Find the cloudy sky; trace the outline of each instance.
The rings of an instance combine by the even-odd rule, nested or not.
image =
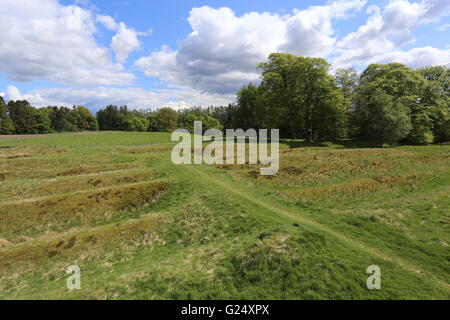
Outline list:
[[[370,63],[402,62],[414,68],[426,65],[450,63],[450,0],[357,0],[311,1],[274,0],[210,1],[172,0],[160,1],[136,0],[0,0],[0,93],[7,100],[26,99],[35,106],[54,105],[85,105],[94,111],[109,104],[126,105],[136,108],[171,106],[177,108],[193,105],[223,105],[233,101],[237,90],[249,82],[258,83],[259,75],[256,65],[266,59],[270,52],[285,52],[301,55],[327,58],[334,68],[353,66],[360,71]]]

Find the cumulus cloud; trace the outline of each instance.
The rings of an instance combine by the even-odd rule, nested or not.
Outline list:
[[[136,61],[136,66],[148,76],[158,77],[162,80],[181,87],[191,87],[205,92],[226,94],[233,93],[243,85],[251,81],[256,82],[260,78],[256,65],[266,59],[271,52],[282,51],[301,55],[316,56],[326,56],[332,49],[335,42],[332,25],[333,20],[346,18],[363,7],[366,2],[362,0],[342,0],[323,6],[312,6],[304,10],[296,10],[291,14],[285,15],[251,12],[238,17],[230,8],[223,7],[217,9],[209,7],[193,8],[190,12],[188,21],[193,31],[181,42],[178,50],[172,50],[166,47]]]
[[[137,33],[133,29],[129,28],[123,23],[121,22],[118,27],[118,31],[116,35],[112,37],[111,47],[114,51],[116,56],[116,60],[120,63],[125,62],[128,57],[129,53],[139,48],[140,48],[140,42],[137,37]]]
[[[16,101],[17,100],[21,100],[23,99],[18,88],[14,87],[16,86],[9,85],[8,87],[7,85],[5,97],[7,101],[12,100]]]
[[[405,64],[413,68],[420,68],[429,65],[433,65],[446,64],[450,63],[450,49],[443,50],[431,47],[430,45],[425,47],[414,48],[407,51],[394,50],[377,56],[369,60],[369,63],[379,63],[400,62]]]
[[[142,43],[138,40],[138,36],[149,36],[152,32],[151,28],[145,32],[136,31],[133,29],[127,26],[122,22],[118,23],[111,16],[105,15],[96,15],[96,21],[100,23],[107,29],[111,31],[116,31],[116,34],[112,38],[111,47],[115,54],[117,62],[122,63],[126,61],[130,53],[140,48]]]
[[[328,5],[324,6],[312,6],[305,10],[300,11],[295,10],[294,15],[286,20],[286,42],[278,48],[282,51],[307,56],[313,56],[326,57],[332,50],[336,39],[333,37],[334,31],[332,25],[333,19],[342,19],[350,17],[353,12],[361,10],[367,1],[335,1]]]
[[[406,0],[392,0],[385,6],[383,10],[377,6],[369,6],[367,13],[371,15],[365,24],[361,26],[354,32],[350,33],[338,42],[338,56],[334,59],[334,63],[339,66],[348,66],[353,64],[364,63],[369,60],[373,60],[380,55],[384,56],[399,57],[399,53],[396,49],[407,43],[413,42],[414,38],[412,33],[415,28],[421,25],[433,22],[437,22],[442,17],[449,14],[450,4],[449,0],[423,0],[420,2],[410,2]],[[435,58],[431,60],[439,60],[439,56]],[[428,50],[429,53],[434,50]],[[386,54],[391,51],[391,54]]]
[[[105,15],[97,15],[96,17],[96,21],[97,21],[103,25],[103,26],[109,30],[114,31],[116,31],[118,27],[118,25],[115,20],[111,16]]]
[[[135,87],[121,88],[106,87],[84,88],[50,88],[34,90],[26,93],[22,93],[15,87],[11,85],[7,87],[6,101],[24,99],[30,102],[34,106],[39,107],[51,105],[62,106],[83,105],[88,107],[92,110],[97,110],[110,104],[121,105],[127,105],[131,108],[149,108],[169,106],[176,109],[195,106],[226,105],[234,100],[234,95],[207,94],[194,90],[187,90],[163,89],[147,90]]]
[[[11,1],[6,5],[0,6],[0,41],[0,72],[6,75],[10,80],[22,82],[42,79],[62,84],[77,85],[122,85],[132,83],[135,78],[133,74],[125,72],[122,65],[113,63],[109,50],[97,44],[93,36],[96,31],[95,20],[91,11],[75,6],[63,6],[56,0],[23,0],[19,1]]]

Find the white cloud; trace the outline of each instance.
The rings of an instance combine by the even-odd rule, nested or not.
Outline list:
[[[9,85],[8,87],[7,85],[6,91],[5,98],[7,101],[12,100],[16,101],[17,100],[21,100],[23,99],[18,88],[14,87],[16,86]]]
[[[190,106],[226,105],[234,100],[234,95],[228,95],[210,94],[202,93],[196,90],[156,89],[151,91],[133,87],[125,88],[99,87],[86,89],[78,88],[50,88],[34,90],[23,94],[14,86],[7,86],[6,100],[15,100],[24,99],[34,106],[40,107],[50,105],[62,106],[83,105],[88,107],[92,110],[96,110],[110,104],[121,105],[127,105],[131,108],[158,107],[170,106],[176,109],[184,108]]]
[[[380,55],[384,55],[391,51],[394,52],[403,45],[414,41],[413,30],[420,25],[438,21],[442,17],[449,14],[450,2],[447,0],[424,0],[420,2],[410,2],[406,0],[390,0],[382,11],[378,6],[371,6],[367,9],[367,13],[371,14],[366,23],[358,28],[357,31],[350,33],[338,42],[338,47],[337,51],[339,54],[333,61],[336,66],[348,66],[354,64],[364,63]],[[391,56],[399,55],[393,53]]]
[[[284,52],[288,52],[301,55],[325,57],[332,51],[336,38],[333,38],[334,31],[332,25],[333,19],[344,19],[350,17],[352,12],[359,11],[365,5],[366,1],[335,1],[328,5],[324,6],[310,6],[307,10],[295,11],[294,15],[286,20],[286,42],[278,48]]]
[[[433,65],[446,64],[450,63],[450,49],[443,50],[431,47],[432,46],[425,46],[427,47],[414,48],[408,51],[403,51],[397,50],[385,53],[377,56],[369,60],[369,63],[379,63],[400,62],[405,64],[413,68],[420,68],[429,65]]]
[[[116,35],[112,37],[111,47],[114,51],[116,56],[116,60],[120,63],[125,62],[128,57],[129,53],[139,48],[141,44],[140,43],[137,37],[137,33],[133,29],[129,28],[122,22],[118,26],[118,30]]]
[[[132,83],[135,78],[133,74],[124,72],[122,65],[113,63],[108,49],[98,45],[93,37],[96,31],[95,20],[91,11],[75,6],[64,6],[59,4],[57,0],[21,0],[19,1],[8,1],[7,5],[0,6],[0,63],[0,72],[6,75],[10,80],[22,82],[42,79],[62,84],[77,85],[122,85]]]
[[[257,82],[259,78],[259,73],[255,65],[265,60],[270,53],[280,51],[312,56],[326,56],[332,49],[336,39],[333,37],[332,20],[346,18],[353,12],[360,10],[366,2],[362,0],[345,0],[336,2],[323,6],[312,6],[304,10],[295,10],[291,15],[280,15],[272,13],[264,13],[250,12],[238,17],[231,9],[223,7],[218,9],[207,7],[195,8],[190,11],[188,21],[193,31],[180,43],[180,47],[175,51],[165,47],[160,50],[138,60],[135,65],[148,76],[153,76],[177,86],[194,88],[202,91],[225,94],[234,93],[242,86],[250,81]]]
[[[126,61],[130,53],[140,48],[142,43],[138,40],[138,36],[149,36],[153,32],[151,28],[147,32],[136,31],[131,28],[127,27],[123,22],[117,23],[113,17],[106,15],[97,15],[95,20],[100,23],[106,28],[111,31],[118,31],[112,38],[111,47],[115,54],[117,62],[122,63]]]
[[[103,26],[109,30],[114,31],[116,31],[118,27],[118,25],[114,19],[110,16],[106,15],[97,15],[96,17],[96,21],[100,22]]]

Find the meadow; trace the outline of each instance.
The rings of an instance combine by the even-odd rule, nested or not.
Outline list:
[[[173,146],[169,133],[111,132],[85,135],[71,134],[5,139],[0,140],[0,299],[450,299],[450,145],[402,146],[382,149],[364,142],[347,141],[308,143],[301,140],[281,140],[280,169],[275,176],[260,176],[258,165],[174,165],[169,155]],[[368,290],[366,268],[375,264],[381,268],[381,290]],[[81,269],[81,290],[68,290],[66,268],[77,264]]]

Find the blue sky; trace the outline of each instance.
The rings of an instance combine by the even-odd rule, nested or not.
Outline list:
[[[35,106],[83,104],[94,111],[109,104],[127,105],[134,108],[171,106],[177,108],[195,105],[223,105],[233,101],[237,90],[248,82],[258,83],[259,75],[255,65],[264,60],[270,52],[287,52],[299,55],[324,57],[331,63],[333,69],[350,66],[362,71],[370,63],[402,62],[414,68],[426,65],[450,63],[450,2],[446,0],[394,0],[388,1],[354,0],[319,1],[207,1],[83,0],[15,0],[0,7],[0,40],[4,45],[0,49],[0,92],[6,100],[27,99]]]

